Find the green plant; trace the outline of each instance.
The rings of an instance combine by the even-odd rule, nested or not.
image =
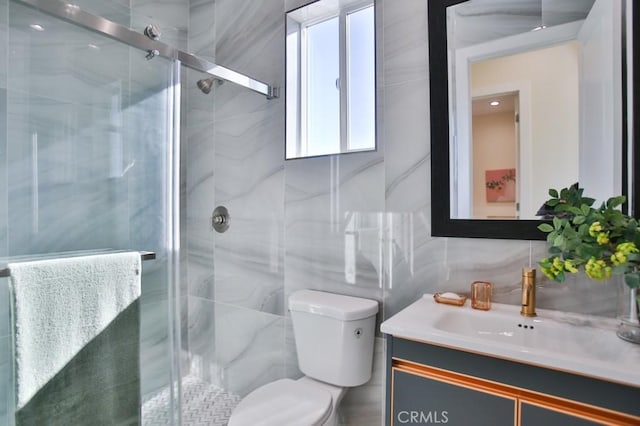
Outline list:
[[[551,279],[560,282],[564,281],[567,273],[576,274],[582,269],[590,279],[605,280],[614,275],[624,275],[625,283],[631,288],[640,288],[640,229],[638,220],[624,213],[619,209],[625,201],[624,195],[610,198],[598,208],[593,208],[594,198],[583,197],[583,189],[575,185],[559,192],[553,188],[549,190],[550,199],[546,202],[546,206],[553,209],[552,222],[539,225],[538,229],[548,234],[547,241],[552,244],[549,249],[549,257],[541,260],[539,264],[543,273]]]

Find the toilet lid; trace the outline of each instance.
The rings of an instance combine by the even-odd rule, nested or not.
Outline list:
[[[332,398],[329,392],[323,389],[315,387],[306,382],[302,382],[289,379],[283,379],[268,384],[257,389],[245,397],[234,410],[229,421],[229,426],[314,426],[321,425],[329,417],[332,406]]]

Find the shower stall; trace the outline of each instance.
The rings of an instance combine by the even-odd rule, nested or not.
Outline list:
[[[186,172],[180,159],[181,143],[188,120],[180,113],[190,95],[204,98],[195,101],[203,114],[212,114],[212,96],[221,84],[231,84],[269,99],[278,96],[273,87],[176,48],[169,39],[180,35],[170,33],[159,39],[159,31],[152,26],[143,31],[130,29],[145,20],[117,1],[1,0],[0,5],[0,37],[5,47],[0,68],[0,225],[0,256],[5,264],[15,258],[56,257],[59,253],[131,250],[155,253],[155,259],[142,264],[142,294],[140,298],[139,357],[140,373],[140,425],[182,424],[182,417],[195,413],[224,418],[237,402],[239,396],[184,373],[189,368],[181,355],[186,324],[180,310],[185,308],[183,254],[185,218],[184,183]],[[0,424],[13,424],[15,415],[11,326],[7,277],[0,279]]]

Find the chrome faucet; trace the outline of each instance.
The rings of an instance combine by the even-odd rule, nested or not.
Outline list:
[[[535,308],[536,302],[535,294],[536,278],[536,272],[535,268],[524,268],[522,272],[522,286],[521,313],[522,316],[532,317],[536,316]]]

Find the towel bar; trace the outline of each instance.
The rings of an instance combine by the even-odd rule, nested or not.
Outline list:
[[[143,261],[156,259],[156,252],[142,251],[140,253],[142,262]],[[2,268],[4,269],[0,269],[0,278],[3,277],[10,277],[11,273],[9,268]]]

